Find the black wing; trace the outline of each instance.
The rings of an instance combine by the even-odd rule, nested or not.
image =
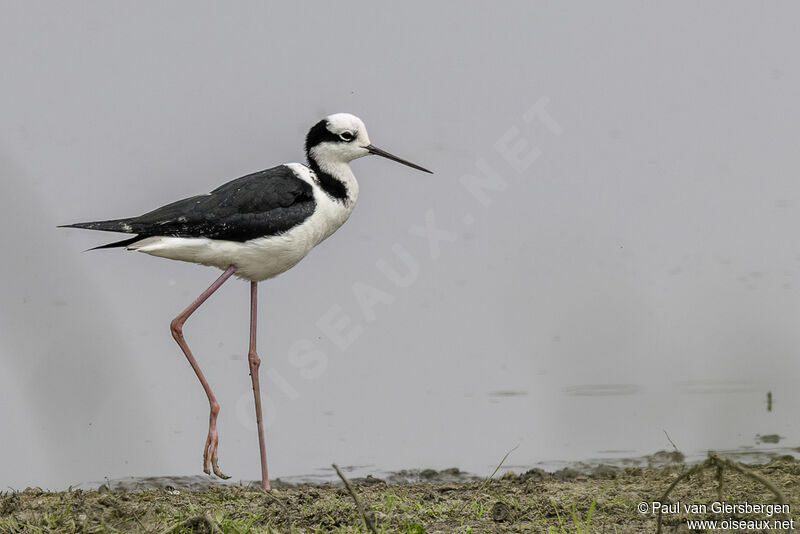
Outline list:
[[[64,226],[70,227],[140,234],[136,237],[101,247],[123,246],[150,236],[203,237],[243,242],[254,238],[280,234],[305,221],[314,212],[315,204],[311,185],[297,177],[290,168],[282,165],[236,179],[221,186],[209,193],[180,200],[134,218],[71,224]]]

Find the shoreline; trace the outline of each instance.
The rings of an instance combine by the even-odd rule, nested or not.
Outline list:
[[[786,454],[761,465],[748,465],[744,471],[736,471],[742,465],[732,461],[719,478],[718,469],[677,461],[665,466],[597,469],[589,474],[566,468],[552,473],[536,468],[521,474],[500,470],[495,478],[455,480],[451,477],[470,476],[456,470],[426,471],[427,481],[393,483],[373,476],[349,479],[368,516],[379,531],[419,533],[458,532],[587,532],[587,520],[591,531],[632,532],[655,532],[657,520],[656,513],[638,511],[641,504],[658,502],[671,484],[676,483],[668,498],[669,502],[709,504],[720,501],[732,504],[771,504],[777,499],[766,485],[743,473],[751,472],[781,491],[791,511],[778,518],[739,507],[732,513],[691,513],[679,510],[662,515],[663,532],[685,532],[690,519],[749,521],[757,528],[768,520],[794,520],[800,528],[800,461]],[[370,533],[352,498],[341,483],[296,484],[276,483],[277,489],[270,491],[238,484],[215,484],[203,489],[169,486],[158,489],[135,489],[101,486],[97,489],[48,492],[35,488],[0,493],[0,532],[101,532],[113,529],[119,532],[250,532],[255,533],[308,532]]]

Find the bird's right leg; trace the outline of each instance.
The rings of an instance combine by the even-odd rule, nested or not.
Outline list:
[[[203,471],[209,475],[212,468],[214,474],[223,479],[230,478],[218,468],[218,438],[216,422],[220,407],[196,360],[192,354],[183,336],[183,325],[190,315],[204,302],[234,273],[237,267],[230,265],[221,276],[188,307],[171,322],[171,333],[185,355],[200,381],[208,397],[210,408],[209,428],[203,456]]]

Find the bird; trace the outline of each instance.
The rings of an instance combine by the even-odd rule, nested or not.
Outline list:
[[[426,173],[434,174],[430,170],[400,158],[372,144],[363,121],[350,113],[336,113],[327,116],[310,128],[305,140],[306,164],[286,163],[232,180],[207,193],[172,202],[137,217],[68,224],[61,227],[135,234],[131,237],[98,246],[88,250],[122,248],[160,257],[219,268],[224,272],[184,310],[170,322],[170,331],[201,383],[209,402],[209,425],[203,452],[203,472],[224,479],[230,478],[219,469],[217,419],[221,407],[183,335],[184,322],[231,276],[250,282],[250,326],[248,364],[253,388],[261,467],[261,487],[270,490],[258,373],[261,361],[256,346],[258,283],[272,278],[290,269],[346,222],[353,211],[359,196],[359,185],[350,167],[353,160],[370,155],[377,155]]]

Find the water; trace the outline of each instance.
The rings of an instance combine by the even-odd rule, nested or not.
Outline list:
[[[348,455],[369,460],[365,463],[341,466],[350,479],[369,475],[393,482],[428,480],[438,483],[491,475],[507,450],[516,447],[498,472],[512,471],[521,473],[535,467],[552,472],[566,467],[589,473],[600,465],[619,467],[659,467],[677,459],[672,453],[676,446],[690,463],[701,461],[709,449],[744,463],[762,463],[780,455],[800,456],[791,414],[782,406],[800,400],[787,395],[795,391],[788,385],[772,388],[773,404],[768,411],[766,392],[753,381],[679,381],[659,392],[640,384],[576,384],[560,386],[543,381],[536,391],[492,390],[480,396],[468,393],[450,401],[431,393],[423,404],[433,404],[446,413],[450,406],[468,406],[471,420],[488,422],[460,430],[474,436],[471,440],[431,431],[414,435],[412,441],[443,455],[444,460],[390,467],[402,462],[397,455],[409,454],[406,436],[395,434],[381,440],[381,446],[364,445]],[[283,483],[324,483],[338,480],[330,464],[309,465],[307,456],[285,453],[277,423],[267,433],[272,437],[273,478],[279,477]],[[166,477],[155,473],[150,476],[132,476],[77,478],[71,485],[91,490],[104,482],[115,488],[139,489],[159,487],[200,488],[219,481],[203,475]],[[229,428],[223,436],[228,438],[221,461],[227,470],[258,466],[255,448],[229,440],[234,431]],[[303,438],[324,445],[329,459],[346,456],[342,439],[326,444],[328,424],[320,428],[306,427]],[[230,461],[240,447],[249,451],[241,466]],[[37,484],[55,489],[64,489],[63,481],[42,479]],[[443,469],[457,465],[459,469],[421,476],[422,468]],[[254,477],[235,477],[226,483],[251,483]],[[391,431],[391,426],[381,428],[382,432]],[[396,447],[383,446],[394,441]],[[411,455],[419,452],[413,445]],[[407,410],[416,410],[414,402]],[[533,419],[537,425],[525,423]]]
[[[215,188],[228,179],[302,157],[306,130],[328,112],[351,111],[366,119],[373,142],[436,171],[432,177],[372,157],[352,163],[362,188],[359,203],[347,224],[289,272],[259,288],[259,341],[271,476],[330,478],[330,463],[353,466],[353,476],[453,466],[482,477],[489,474],[508,450],[510,469],[634,461],[676,447],[693,460],[714,449],[756,460],[800,447],[798,376],[800,372],[800,249],[794,236],[800,222],[800,181],[797,177],[798,74],[796,12],[774,17],[761,26],[762,6],[746,4],[728,12],[689,5],[656,12],[607,3],[463,6],[454,25],[451,5],[403,2],[386,18],[374,2],[352,11],[320,2],[313,18],[302,5],[254,3],[221,17],[214,5],[141,3],[122,12],[113,2],[78,10],[66,3],[16,3],[2,12],[0,57],[6,73],[0,112],[0,236],[4,261],[0,263],[0,487],[57,489],[98,480],[199,475],[209,409],[202,389],[169,334],[168,323],[220,274],[209,269],[121,251],[79,252],[106,241],[97,234],[55,228],[59,224],[132,215]],[[237,480],[253,480],[260,470],[247,365],[248,286],[231,280],[186,323],[186,337],[220,401],[220,467]],[[342,64],[342,50],[357,51],[358,60]]]

